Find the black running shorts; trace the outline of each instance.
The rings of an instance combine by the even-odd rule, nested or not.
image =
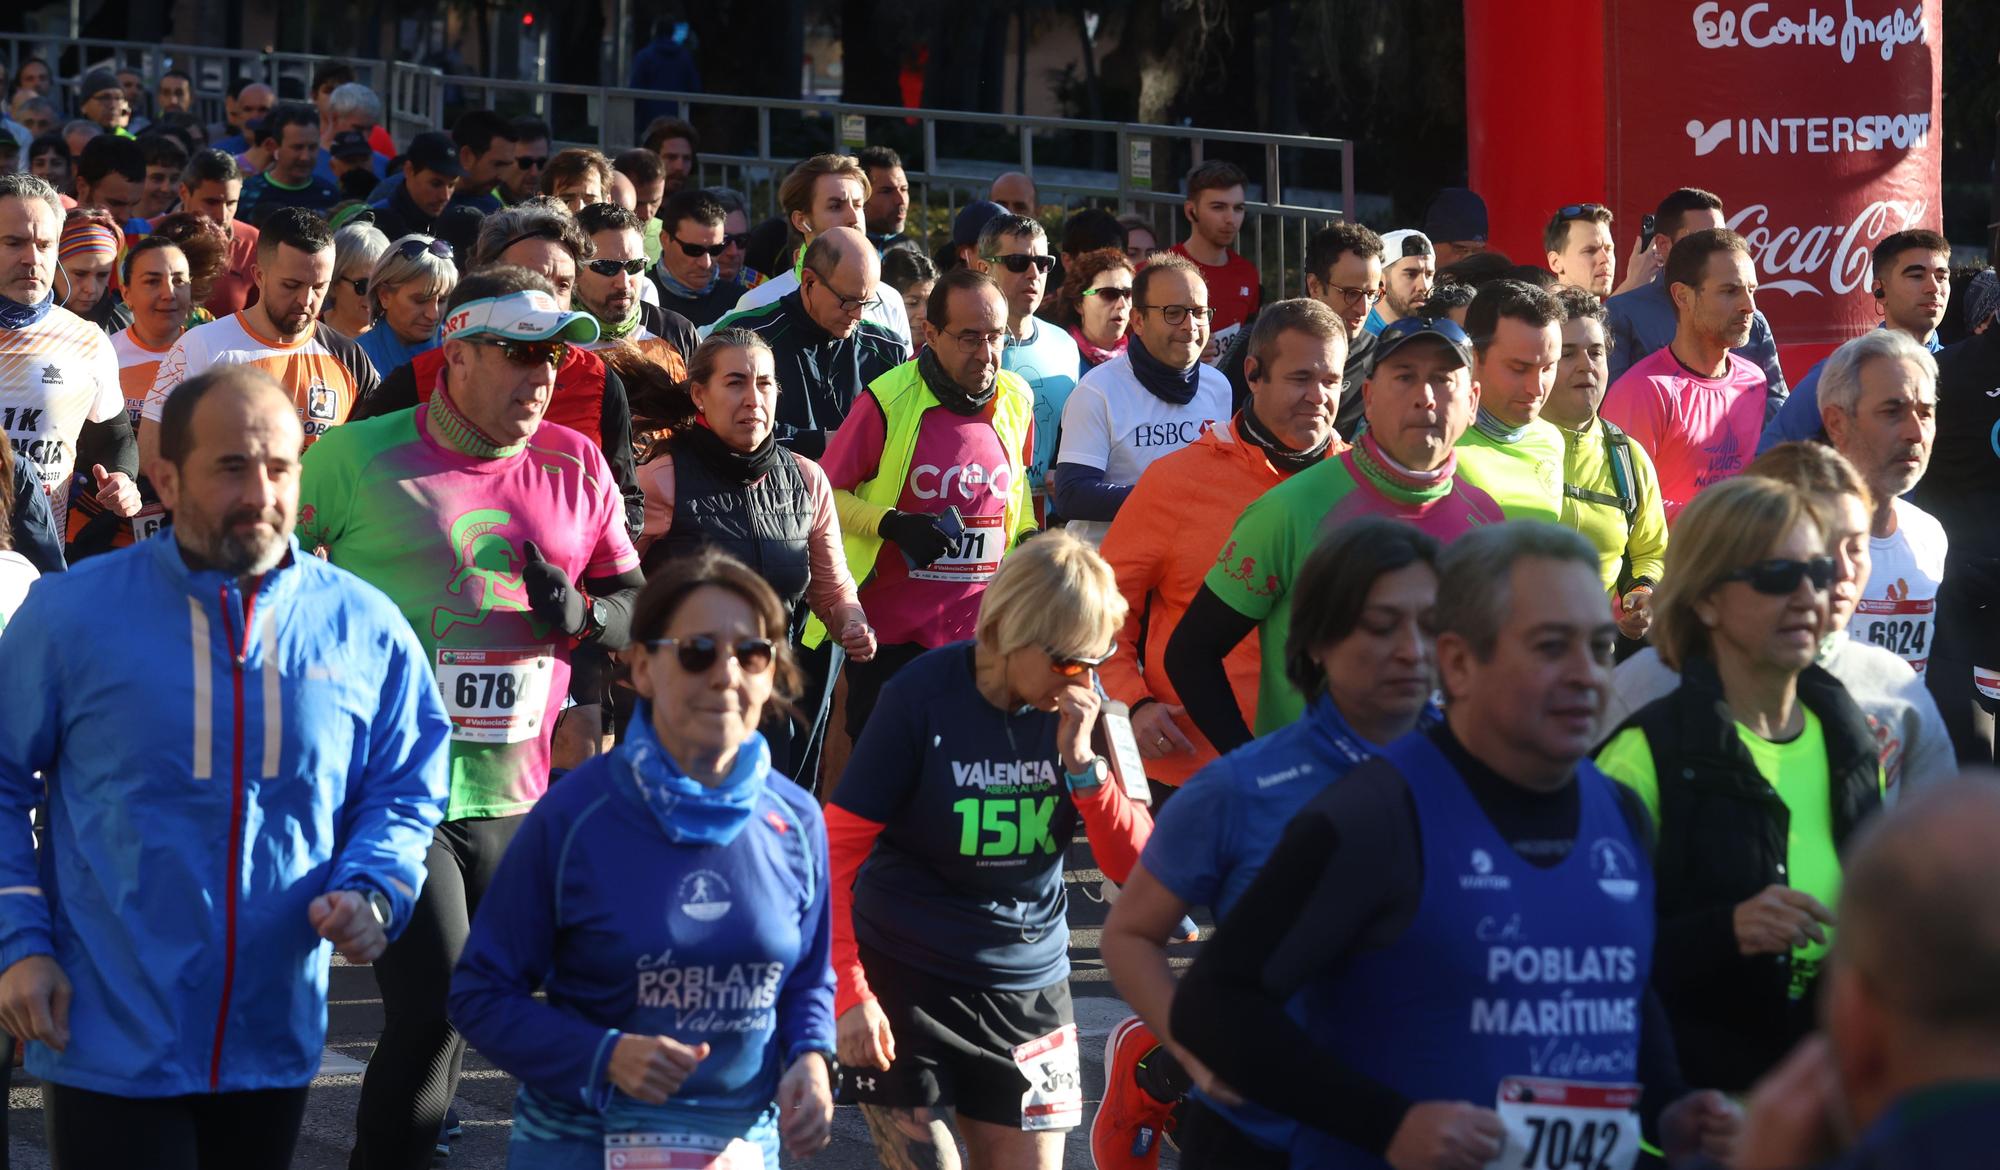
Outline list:
[[[1030,991],[984,991],[922,973],[863,944],[858,949],[869,984],[892,1028],[897,1058],[889,1071],[842,1067],[839,1101],[896,1108],[953,1108],[963,1117],[1011,1128],[1020,1127],[1023,1095],[1030,1085],[1013,1058],[1013,1049],[1056,1032],[1075,1020],[1067,979]]]

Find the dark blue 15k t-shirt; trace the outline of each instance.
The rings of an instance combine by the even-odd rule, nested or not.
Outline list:
[[[1032,990],[1064,980],[1069,972],[1062,865],[1079,816],[1068,796],[1055,743],[1056,715],[1032,710],[1001,712],[976,689],[972,643],[962,641],[923,654],[887,683],[846,768],[832,803],[857,816],[886,825],[855,881],[854,926],[858,942],[938,978],[991,990]]]

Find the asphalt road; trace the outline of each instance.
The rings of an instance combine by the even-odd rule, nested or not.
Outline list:
[[[331,974],[329,1041],[321,1075],[315,1079],[294,1165],[295,1170],[335,1170],[346,1166],[363,1067],[372,1054],[382,1021],[379,996],[371,971],[336,961]],[[1083,1044],[1086,1103],[1084,1127],[1070,1133],[1063,1170],[1091,1170],[1087,1128],[1103,1089],[1102,1053],[1104,1036],[1128,1011],[1113,989],[1098,952],[1098,935],[1106,908],[1096,900],[1100,876],[1081,843],[1071,850],[1069,880],[1073,998]],[[498,1170],[505,1165],[515,1081],[475,1053],[469,1055],[456,1099],[465,1131],[445,1165],[460,1170]],[[17,1071],[9,1098],[9,1149],[14,1170],[44,1170],[49,1164],[44,1145],[38,1084]],[[832,1145],[808,1164],[816,1170],[864,1170],[878,1165],[858,1110],[843,1106],[836,1110]],[[1174,947],[1179,963],[1190,959],[1193,946]],[[1162,1159],[1165,1166],[1176,1165],[1170,1148]]]

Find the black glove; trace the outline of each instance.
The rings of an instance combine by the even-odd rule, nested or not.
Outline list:
[[[925,567],[952,551],[956,544],[949,535],[938,527],[936,516],[891,510],[883,516],[878,525],[879,534],[896,544],[915,569]]]
[[[548,562],[534,541],[524,541],[525,561],[521,572],[523,588],[528,597],[531,611],[537,618],[555,625],[563,634],[574,637],[582,633],[587,623],[586,599],[582,591],[573,586],[567,573],[562,569]]]

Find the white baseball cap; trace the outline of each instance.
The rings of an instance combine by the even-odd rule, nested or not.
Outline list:
[[[1401,229],[1382,234],[1385,266],[1392,266],[1400,260],[1411,257],[1435,255],[1431,240],[1422,231],[1411,229]]]
[[[490,335],[516,341],[542,341],[554,339],[586,344],[598,340],[599,328],[596,320],[587,313],[561,311],[550,293],[529,289],[502,296],[468,301],[450,312],[442,326],[442,338],[448,340]]]

